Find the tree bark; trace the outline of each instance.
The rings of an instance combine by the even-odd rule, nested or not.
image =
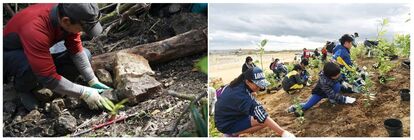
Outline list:
[[[199,53],[207,50],[207,28],[204,29],[195,29],[175,36],[161,41],[135,46],[131,48],[121,50],[107,53],[95,56],[92,59],[92,67],[95,69],[99,69],[103,68],[104,69],[111,70],[113,66],[112,61],[113,63],[115,54],[120,51],[140,55],[147,59],[151,64],[154,64],[164,62],[183,57]]]
[[[101,18],[100,21],[101,24],[103,25],[108,23],[118,18],[118,16],[119,16],[133,6],[136,4],[126,3],[128,4],[123,4],[119,6],[119,13],[120,15],[118,15],[117,10],[115,10]]]
[[[15,14],[15,13],[9,4],[3,4],[3,5],[6,10],[11,16],[12,18]]]

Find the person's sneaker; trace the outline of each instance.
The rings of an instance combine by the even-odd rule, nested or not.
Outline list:
[[[224,137],[239,137],[239,135],[233,134],[223,134]]]
[[[33,110],[38,109],[39,103],[37,99],[36,98],[33,93],[29,92],[25,93],[21,92],[17,92],[19,96],[21,102],[28,111],[29,111]]]
[[[295,108],[294,105],[291,105],[287,110],[288,113],[292,113],[295,112]]]

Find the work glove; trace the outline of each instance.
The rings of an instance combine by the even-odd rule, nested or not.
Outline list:
[[[90,87],[98,89],[111,89],[111,88],[102,83],[95,77],[95,78],[89,81],[88,83]]]
[[[285,131],[282,133],[282,137],[288,137],[293,138],[296,136],[291,133],[287,131]]]
[[[344,81],[343,83],[342,81],[342,86],[346,88],[346,89],[351,88],[352,88],[352,85]]]
[[[99,94],[101,93],[105,90],[101,89],[98,89],[86,87],[85,86],[82,95],[79,97],[87,103],[90,109],[95,109],[102,108],[103,106],[103,104],[101,104],[106,102],[104,98]]]
[[[356,98],[348,97],[346,97],[345,102],[347,104],[351,104],[355,102],[356,100]]]

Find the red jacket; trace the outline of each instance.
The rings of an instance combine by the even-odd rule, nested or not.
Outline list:
[[[310,50],[303,50],[303,57],[308,59],[308,57],[309,59],[311,55],[310,54]]]
[[[327,49],[325,47],[321,50],[322,54],[326,55],[327,53]]]
[[[63,30],[58,23],[57,14],[57,4],[38,4],[27,7],[15,15],[12,18],[6,25],[3,30],[4,48],[5,50],[23,48],[25,54],[33,72],[38,76],[50,78],[61,79],[61,75],[57,74],[54,62],[49,50],[54,44],[62,40],[65,40],[65,45],[70,53],[75,54],[82,51],[82,46],[80,37],[80,33],[75,34],[69,33]]]

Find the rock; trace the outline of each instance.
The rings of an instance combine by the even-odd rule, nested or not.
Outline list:
[[[65,112],[61,114],[56,121],[55,126],[55,131],[61,135],[66,135],[75,131],[76,130],[76,126],[77,122],[76,123],[76,118],[72,116],[69,112]]]
[[[175,33],[176,34],[180,34],[184,33],[193,29],[201,29],[207,27],[207,17],[203,15],[195,13],[179,13],[181,14],[177,14],[173,15],[170,19],[171,21],[171,25]]]
[[[105,90],[102,94],[101,92],[101,96],[105,97],[112,101],[116,102],[120,101],[119,100],[116,93],[117,90]]]
[[[3,107],[3,111],[9,113],[13,114],[16,110],[17,107],[15,103],[10,101],[6,101],[5,103],[4,101]]]
[[[12,114],[11,113],[3,112],[3,122],[8,121],[10,121],[8,120],[12,118]]]
[[[64,106],[65,104],[66,108],[71,109],[79,108],[82,107],[82,100],[78,98],[72,97],[66,97],[64,100]]]
[[[128,104],[134,105],[138,103],[147,99],[155,96],[161,92],[161,84],[152,77],[147,75],[144,75],[138,78],[134,78],[130,77],[131,78],[126,78],[121,82],[117,88],[120,91],[115,93],[119,94],[117,95],[118,99],[130,98],[129,99]]]
[[[115,87],[119,87],[118,86],[119,81],[122,81],[123,78],[130,77],[137,77],[141,76],[145,74],[150,75],[154,75],[154,72],[149,65],[147,60],[143,57],[139,55],[122,52],[118,52],[115,57],[114,68]]]
[[[46,112],[50,112],[51,110],[51,104],[49,103],[45,103],[45,107],[44,108]]]
[[[59,99],[54,99],[51,104],[50,109],[50,111],[53,117],[54,115],[55,117],[60,115],[63,110],[64,110],[65,106],[64,100],[61,98],[57,98]]]
[[[39,126],[35,126],[34,128],[31,128],[26,131],[25,130],[25,135],[27,135],[33,137],[42,137],[44,134],[45,136],[44,132],[44,128],[43,128]]]
[[[9,101],[13,101],[17,99],[17,97],[18,99],[17,94],[13,86],[11,85],[13,84],[3,84],[3,102]]]
[[[125,98],[129,98],[128,103],[133,105],[152,97],[161,91],[161,83],[151,76],[155,74],[151,69],[149,65],[147,60],[141,56],[137,55],[120,52],[116,54],[114,67],[115,65],[114,71],[115,81],[117,92],[115,92],[117,99],[121,100]]]
[[[95,71],[95,73],[100,82],[101,82],[106,85],[112,87],[113,87],[113,82],[111,74],[106,70],[104,69],[99,69]]]
[[[32,121],[41,120],[39,119],[43,116],[42,115],[38,110],[32,110],[32,111],[21,119],[24,121]]]
[[[35,97],[41,102],[48,102],[52,100],[53,93],[50,89],[44,88],[40,88],[42,89],[38,89],[34,90]]]
[[[43,130],[45,131],[44,134],[46,136],[51,137],[55,135],[55,130],[53,129],[45,129],[47,130]]]

